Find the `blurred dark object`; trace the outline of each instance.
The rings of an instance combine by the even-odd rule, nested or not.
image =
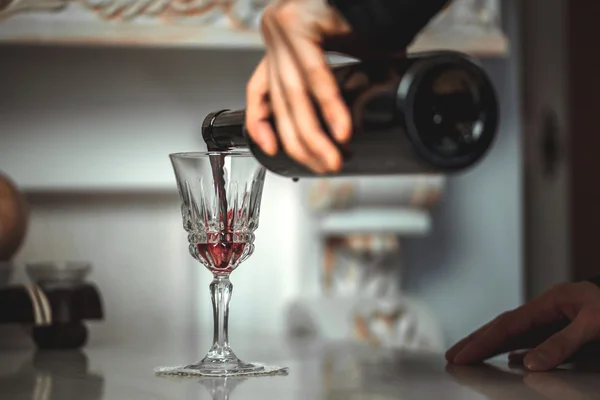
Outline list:
[[[542,160],[544,171],[547,177],[551,179],[555,177],[561,162],[561,157],[562,145],[560,135],[560,129],[556,113],[552,110],[546,110],[543,114],[543,120],[541,128],[540,141],[541,150],[543,155]]]
[[[595,210],[600,204],[600,187],[596,181],[600,168],[598,118],[600,114],[600,80],[596,79],[600,70],[600,53],[598,49],[600,1],[528,0],[514,3],[520,7],[522,39],[521,44],[524,135],[525,197],[524,208],[526,287],[526,299],[533,299],[558,282],[577,281],[600,275],[600,256],[598,241],[600,229],[600,214]]]
[[[87,343],[88,333],[86,326],[81,322],[75,322],[71,323],[55,323],[49,326],[35,327],[33,330],[33,339],[35,343],[40,350],[77,349],[83,347]]]
[[[0,289],[0,324],[7,323],[33,325],[33,339],[39,349],[74,349],[82,347],[87,343],[88,333],[84,321],[91,320],[102,320],[104,316],[100,293],[94,285],[89,283],[83,283],[75,286],[65,287],[13,286]]]
[[[22,245],[27,229],[29,213],[25,199],[16,186],[8,177],[0,173],[0,261],[10,261]]]

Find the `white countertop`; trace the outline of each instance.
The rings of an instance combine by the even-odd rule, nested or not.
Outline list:
[[[502,361],[470,367],[447,366],[440,355],[410,354],[365,348],[347,344],[299,343],[293,344],[274,341],[234,347],[240,357],[249,361],[260,361],[289,366],[288,376],[257,377],[240,380],[202,380],[195,378],[156,377],[152,369],[157,366],[185,364],[202,357],[203,351],[183,342],[176,345],[129,348],[114,346],[94,346],[78,352],[37,353],[30,350],[0,350],[0,398],[13,400],[28,399],[87,399],[107,400],[192,399],[275,399],[279,400],[324,399],[332,400],[375,399],[441,399],[445,400],[516,399],[600,399],[600,371],[592,366],[563,368],[549,373],[529,373],[517,368],[510,368]]]

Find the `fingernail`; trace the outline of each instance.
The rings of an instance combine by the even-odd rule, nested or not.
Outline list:
[[[334,155],[334,156],[329,157],[328,163],[329,169],[332,172],[337,172],[339,169],[341,165],[340,161],[338,157]]]
[[[549,366],[550,360],[547,354],[541,350],[537,350],[537,351],[530,353],[526,358],[525,362],[525,366],[530,370],[536,371],[545,369]]]
[[[258,143],[257,143],[262,150],[270,156],[274,156],[277,152],[277,146],[275,142],[271,140],[260,139],[262,140]]]
[[[347,130],[343,125],[338,124],[334,124],[333,129],[335,139],[339,142],[345,142],[349,137]]]
[[[272,144],[270,144],[266,146],[267,150],[266,153],[270,156],[274,156],[277,154],[278,150],[277,146],[276,145],[271,143]]]
[[[343,144],[344,143],[348,142],[351,137],[351,135],[344,131],[343,131],[337,135],[337,138],[338,142]]]

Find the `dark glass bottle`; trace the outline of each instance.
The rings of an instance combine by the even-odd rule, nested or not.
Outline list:
[[[343,167],[337,175],[351,176],[426,173],[450,173],[465,170],[480,161],[492,145],[498,126],[498,107],[495,91],[485,71],[473,60],[464,54],[448,51],[419,53],[400,58],[351,63],[334,67],[333,71],[353,120],[353,133],[350,142],[338,146],[343,154]],[[262,152],[248,136],[244,128],[244,110],[222,110],[208,114],[203,123],[203,136],[209,151],[217,151],[247,148],[264,167],[279,175],[295,178],[316,176],[315,174],[289,157],[281,150],[273,157]],[[325,133],[330,134],[323,123]]]

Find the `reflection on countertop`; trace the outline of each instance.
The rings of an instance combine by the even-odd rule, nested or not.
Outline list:
[[[600,366],[592,363],[580,366],[571,365],[552,372],[542,373],[529,373],[500,361],[475,366],[461,367],[446,365],[441,355],[408,353],[383,349],[376,350],[362,345],[341,343],[272,341],[251,344],[237,349],[238,354],[250,361],[260,361],[285,365],[290,368],[288,376],[258,377],[239,379],[208,379],[154,376],[153,370],[155,366],[180,364],[191,361],[190,354],[203,353],[185,345],[140,347],[135,349],[116,346],[94,346],[84,351],[66,352],[41,352],[21,350],[0,350],[0,397],[13,400],[29,399],[46,400],[187,399],[213,399],[217,400],[254,399],[316,399],[339,400],[370,399],[444,399],[448,400],[513,399],[561,399],[578,400],[600,398]]]
[[[592,365],[573,365],[553,371],[540,373],[532,373],[524,371],[520,368],[511,368],[498,365],[483,364],[475,366],[447,366],[446,372],[460,384],[472,389],[486,398],[491,400],[510,399],[588,400],[600,398],[600,364]]]
[[[14,372],[0,375],[0,393],[7,399],[29,399],[40,400],[80,398],[81,399],[100,400],[104,398],[104,379],[102,375],[88,371],[88,359],[85,353],[80,351],[54,351],[50,352],[35,352],[22,360],[16,367]],[[5,367],[17,357],[2,357],[0,363]]]

